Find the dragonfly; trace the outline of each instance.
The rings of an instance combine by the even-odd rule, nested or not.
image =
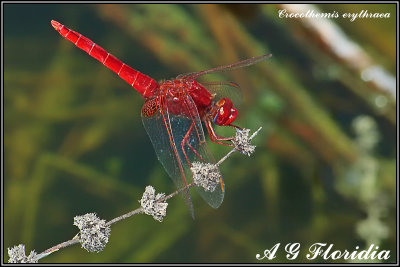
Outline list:
[[[215,132],[214,125],[241,128],[233,124],[237,116],[238,112],[230,98],[221,93],[230,90],[239,90],[237,83],[221,81],[213,82],[200,82],[196,80],[204,75],[218,72],[227,71],[249,66],[265,60],[272,55],[267,54],[243,60],[232,64],[180,75],[173,79],[158,82],[152,78],[132,68],[83,35],[68,28],[56,21],[52,20],[51,25],[63,37],[71,42],[107,67],[129,84],[146,100],[141,110],[142,121],[147,133],[150,138],[158,158],[166,171],[178,188],[186,188],[182,194],[192,216],[194,219],[194,211],[189,190],[187,186],[191,181],[192,177],[190,169],[193,162],[216,163],[206,143],[203,128],[204,124],[211,141],[218,144],[232,146],[233,137],[222,137]],[[222,176],[220,176],[220,185],[213,191],[207,191],[200,187],[195,187],[204,200],[213,208],[218,208],[224,200],[225,186]]]

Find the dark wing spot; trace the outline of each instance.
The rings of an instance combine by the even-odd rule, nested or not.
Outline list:
[[[150,117],[154,116],[159,108],[158,101],[158,99],[157,98],[153,98],[148,100],[144,103],[144,104],[141,111],[143,117]]]

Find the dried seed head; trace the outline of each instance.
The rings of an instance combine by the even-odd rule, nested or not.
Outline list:
[[[232,141],[235,147],[235,149],[243,154],[245,154],[249,156],[255,151],[256,146],[251,145],[250,142],[252,138],[254,135],[251,137],[249,137],[249,135],[250,129],[244,129],[246,128],[242,129],[236,129],[236,135],[234,140]],[[257,130],[257,132],[255,134],[259,132]]]
[[[8,263],[37,263],[38,261],[36,258],[37,253],[35,251],[31,251],[28,257],[25,254],[25,247],[23,244],[19,244],[21,245],[15,246],[12,249],[8,248],[8,252],[9,258]]]
[[[109,236],[111,231],[110,227],[106,225],[106,221],[99,219],[95,213],[89,213],[84,215],[74,217],[74,223],[80,230],[79,237],[80,235],[80,242],[83,248],[84,248],[89,252],[99,252],[103,250],[108,241]]]
[[[159,193],[155,196],[155,189],[151,186],[147,186],[140,201],[139,201],[143,209],[145,214],[153,216],[154,219],[160,222],[162,222],[163,219],[166,215],[166,210],[168,205],[169,204],[164,201],[158,201],[164,197],[165,197],[165,193]]]
[[[219,171],[218,166],[214,164],[197,162],[193,162],[192,165],[191,170],[193,174],[193,181],[195,185],[202,187],[207,191],[214,191],[216,187],[220,182],[221,175]]]

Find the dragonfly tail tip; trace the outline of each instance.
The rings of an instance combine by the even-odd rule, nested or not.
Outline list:
[[[60,29],[62,25],[58,22],[54,20],[51,20],[51,25],[52,25],[54,29],[58,31],[59,29],[59,27]]]

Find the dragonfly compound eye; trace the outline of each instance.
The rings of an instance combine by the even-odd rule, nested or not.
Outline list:
[[[157,98],[154,98],[147,100],[144,104],[141,111],[143,117],[150,117],[154,116],[158,109],[158,100]]]
[[[216,105],[218,109],[215,114],[214,117],[213,121],[218,125],[228,125],[232,123],[236,118],[238,112],[237,112],[236,108],[233,107],[233,104],[231,100],[227,98],[222,98],[222,99],[218,101]]]

